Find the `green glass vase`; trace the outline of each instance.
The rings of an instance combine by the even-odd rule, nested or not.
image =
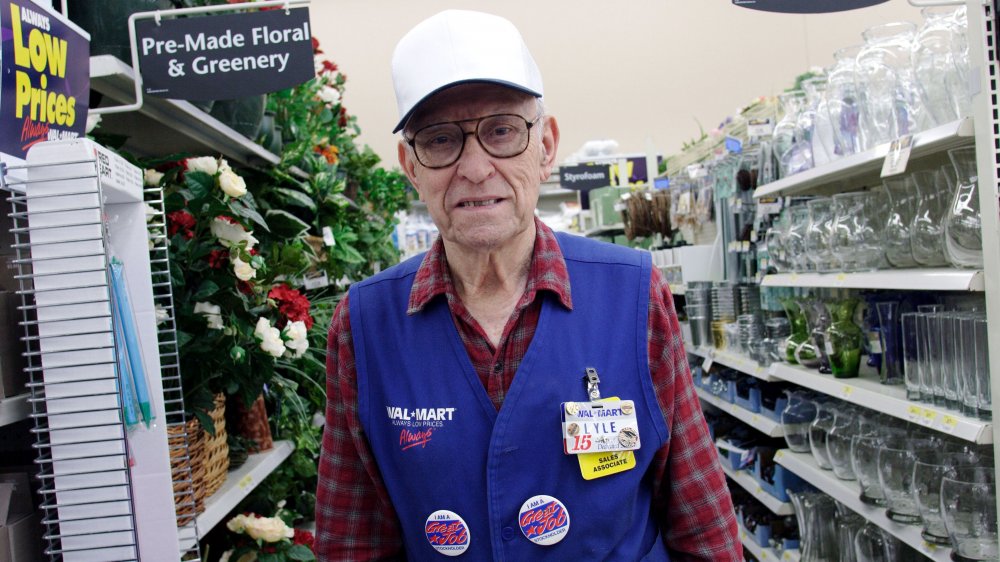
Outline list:
[[[832,322],[826,333],[826,350],[829,358],[832,374],[837,378],[850,378],[857,377],[859,369],[862,350],[863,332],[854,321],[855,311],[860,301],[853,297],[828,302]]]
[[[802,344],[808,341],[809,337],[808,325],[799,301],[792,297],[784,297],[779,299],[789,321],[791,333],[785,341],[784,346],[784,350],[785,360],[791,364],[798,364],[799,362],[796,356],[796,352]],[[810,351],[812,358],[815,358],[815,353]]]

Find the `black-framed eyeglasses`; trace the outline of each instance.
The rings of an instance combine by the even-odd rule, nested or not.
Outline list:
[[[497,158],[510,158],[523,154],[529,145],[531,128],[542,116],[537,117],[532,122],[517,114],[498,114],[471,119],[431,124],[416,131],[412,138],[405,141],[413,148],[418,161],[425,167],[433,169],[448,167],[455,163],[462,154],[467,136],[474,135],[482,148],[490,155]],[[475,122],[475,130],[467,132],[461,124]]]

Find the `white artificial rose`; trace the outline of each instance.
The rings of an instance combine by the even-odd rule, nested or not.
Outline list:
[[[207,322],[208,329],[223,329],[224,325],[222,319],[220,306],[205,302],[196,302],[194,309],[194,313],[203,315]]]
[[[246,194],[247,190],[245,180],[230,169],[224,169],[219,176],[219,185],[223,192],[230,197],[237,198]]]
[[[157,325],[161,324],[167,321],[170,317],[168,311],[161,304],[156,304],[154,308],[155,321]]]
[[[241,242],[246,242],[246,250],[250,251],[259,240],[253,237],[251,232],[246,231],[241,224],[231,222],[225,218],[216,217],[211,223],[210,227],[211,233],[228,247],[232,247],[237,245]]]
[[[266,542],[278,542],[287,538],[289,539],[294,537],[294,530],[286,525],[280,518],[274,517],[269,518],[261,517],[248,519],[246,525],[246,533],[252,538],[256,540],[262,540]]]
[[[195,157],[186,159],[185,164],[187,171],[194,172],[203,172],[209,175],[214,176],[218,171],[219,167],[217,159],[209,156],[203,157]]]
[[[218,170],[220,173],[229,170],[231,171],[232,169],[228,162],[225,158],[220,157],[218,161]]]
[[[233,266],[233,270],[236,277],[242,281],[248,281],[256,277],[256,271],[251,264],[245,262],[238,257],[236,257],[232,260]]]
[[[146,169],[144,172],[144,181],[145,185],[152,187],[157,187],[164,176],[164,174],[157,171],[153,169]]]
[[[94,129],[98,127],[102,120],[102,116],[99,114],[89,113],[87,117],[85,128],[85,134],[91,133]]]
[[[341,97],[339,91],[335,88],[328,86],[324,86],[319,90],[318,95],[320,99],[328,104],[335,104],[339,102]]]
[[[245,531],[247,516],[243,514],[238,514],[229,520],[226,524],[227,528],[231,531],[235,533],[242,533]]]
[[[275,357],[280,357],[285,353],[286,349],[281,337],[280,331],[276,328],[271,326],[269,321],[265,318],[259,318],[255,328],[255,335],[262,340],[260,346],[263,351]]]
[[[294,357],[301,357],[308,348],[307,329],[303,321],[295,321],[288,324],[285,329],[285,335],[287,339],[285,343],[286,347],[294,352]]]

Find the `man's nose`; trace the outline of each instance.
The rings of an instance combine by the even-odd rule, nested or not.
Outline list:
[[[457,173],[468,180],[473,183],[481,183],[491,177],[495,171],[491,156],[485,150],[481,145],[475,132],[466,132],[466,138],[463,151],[459,158],[458,163]]]

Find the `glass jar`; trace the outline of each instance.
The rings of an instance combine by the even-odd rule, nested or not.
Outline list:
[[[934,171],[923,171],[915,172],[910,176],[917,195],[917,203],[910,231],[910,242],[913,258],[919,265],[927,267],[940,267],[948,264],[945,254],[943,228],[943,217],[951,191],[948,177],[951,173],[951,166]]]
[[[817,166],[832,161],[834,154],[833,128],[827,105],[827,80],[825,76],[818,76],[803,81],[802,85],[806,95],[805,106],[799,117],[799,124],[804,133],[813,166]]]
[[[911,48],[916,26],[909,22],[893,22],[869,28],[862,33],[865,43],[858,55],[856,79],[858,92],[861,96],[859,128],[862,148],[866,150],[900,137],[915,132],[921,109],[914,79],[911,60]]]
[[[795,452],[804,453],[810,451],[809,440],[809,427],[816,417],[817,411],[815,402],[810,399],[808,393],[802,390],[784,390],[787,397],[787,404],[781,413],[781,421],[785,440],[791,450]]]
[[[944,223],[945,249],[949,260],[955,267],[972,268],[983,268],[982,232],[975,147],[950,149],[948,153],[956,172],[957,180],[950,206],[946,211]]]
[[[782,178],[802,171],[812,167],[812,156],[810,151],[803,149],[808,145],[805,141],[805,133],[800,126],[799,115],[805,107],[806,99],[806,93],[800,90],[795,90],[779,94],[779,101],[783,115],[775,126],[772,136],[773,142],[773,151],[778,164],[779,174]]]
[[[962,49],[965,42],[965,27],[958,22],[957,10],[964,11],[966,7],[940,6],[921,9],[924,21],[917,33],[913,42],[912,63],[917,86],[929,126],[941,125],[958,119],[960,115],[968,115],[971,102],[967,77],[962,71],[968,64],[958,59],[967,56],[967,52],[956,52],[956,49]]]
[[[912,224],[916,215],[917,193],[910,176],[895,176],[883,179],[883,184],[888,201],[885,226],[883,230],[883,239],[886,258],[892,266],[900,268],[914,267],[919,264],[914,258],[911,243]]]
[[[862,151],[859,133],[859,107],[860,99],[856,83],[856,58],[861,49],[861,44],[840,49],[834,52],[835,63],[828,76],[827,93],[827,108],[833,130],[835,153],[841,157]]]

